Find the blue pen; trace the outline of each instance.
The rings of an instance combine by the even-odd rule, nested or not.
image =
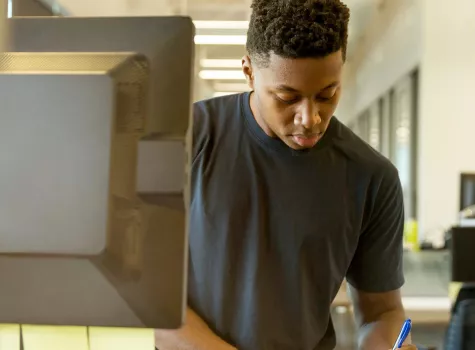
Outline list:
[[[408,336],[411,330],[412,324],[411,320],[409,319],[407,319],[404,323],[402,327],[399,335],[392,349],[392,350],[396,350],[401,348],[404,342]]]

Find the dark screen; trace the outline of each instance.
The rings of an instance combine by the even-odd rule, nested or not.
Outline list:
[[[460,201],[460,209],[461,211],[470,206],[475,204],[475,174],[462,174],[461,177]]]

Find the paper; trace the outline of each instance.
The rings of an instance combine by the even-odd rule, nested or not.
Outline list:
[[[88,336],[87,327],[45,326],[22,325],[22,333],[24,350],[89,350],[88,341]],[[0,350],[4,349],[0,347]]]
[[[155,350],[154,333],[152,329],[103,328],[95,327],[90,327],[89,330],[85,327],[47,326],[22,325],[23,346],[23,350],[118,350]],[[20,325],[0,325],[0,350],[20,350]]]
[[[0,350],[20,350],[20,326],[11,324],[0,324]]]
[[[454,304],[461,288],[463,284],[461,283],[456,282],[452,282],[450,283],[449,284],[449,290],[448,295],[450,300],[452,304]]]
[[[89,327],[89,340],[90,350],[137,350],[155,350],[154,330],[150,329],[141,329],[107,328]]]

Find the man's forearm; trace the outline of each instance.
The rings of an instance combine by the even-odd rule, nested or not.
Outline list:
[[[236,350],[236,348],[227,343],[216,335],[197,314],[190,309],[187,310],[186,324],[180,330],[155,330],[155,337],[156,347],[160,350],[206,350],[210,349],[217,350]]]
[[[361,325],[363,326],[359,328],[358,338],[359,350],[387,350],[392,348],[398,336],[405,319],[405,315],[403,310],[396,310],[382,314],[377,321]],[[409,336],[405,343],[410,343],[410,338]]]

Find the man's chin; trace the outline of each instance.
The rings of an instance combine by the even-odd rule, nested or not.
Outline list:
[[[313,148],[311,147],[303,147],[295,143],[291,140],[286,139],[284,142],[287,146],[293,150],[298,151],[302,151]]]

